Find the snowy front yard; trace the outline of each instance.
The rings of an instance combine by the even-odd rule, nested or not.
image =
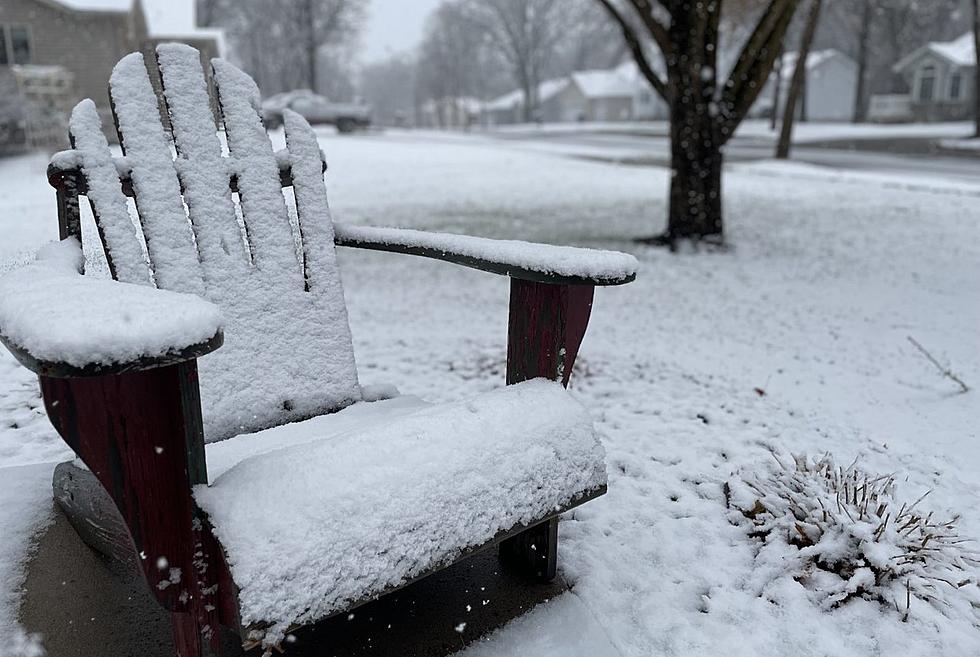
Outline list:
[[[943,519],[961,514],[960,534],[980,539],[980,448],[977,419],[980,415],[980,186],[846,174],[800,165],[762,163],[731,166],[725,181],[728,236],[735,248],[723,254],[673,254],[634,247],[628,237],[654,233],[664,216],[667,170],[588,162],[479,137],[403,133],[343,138],[324,132],[321,141],[330,165],[327,180],[336,220],[615,248],[636,254],[642,264],[635,284],[599,290],[571,388],[593,414],[607,450],[609,494],[575,511],[561,523],[560,567],[573,590],[466,649],[469,655],[568,655],[967,655],[980,653],[980,614],[946,617],[921,600],[891,606],[859,597],[833,609],[821,607],[817,596],[767,551],[726,503],[725,484],[735,473],[804,452],[896,477],[900,499],[912,501],[932,490],[921,504]],[[454,400],[503,383],[508,285],[500,277],[406,256],[340,251],[360,379],[365,384],[388,383],[432,401]],[[0,646],[14,645],[2,634],[13,631],[17,593],[31,533],[45,522],[53,464],[69,455],[43,416],[32,375],[1,350],[0,372]],[[0,272],[28,261],[31,250],[57,235],[53,196],[44,179],[44,156],[0,160]],[[907,339],[916,339],[974,388],[963,395]]]

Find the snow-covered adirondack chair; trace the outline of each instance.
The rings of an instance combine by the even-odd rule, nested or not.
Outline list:
[[[531,576],[548,579],[556,574],[557,515],[605,492],[603,453],[587,413],[564,392],[590,315],[594,286],[627,283],[635,276],[635,259],[618,253],[331,223],[319,147],[310,126],[297,114],[285,114],[286,151],[274,152],[260,120],[258,89],[249,77],[222,59],[211,62],[229,154],[223,155],[198,51],[170,43],[156,49],[173,140],[158,119],[158,103],[140,54],[125,56],[114,69],[109,85],[124,157],[112,157],[93,102],[76,105],[69,123],[73,149],[53,157],[48,179],[56,189],[62,241],[41,250],[35,263],[0,280],[0,338],[19,361],[37,373],[50,421],[82,461],[60,465],[55,476],[55,497],[85,541],[108,555],[139,564],[156,599],[171,612],[178,655],[219,654],[218,626],[232,627],[247,641],[276,645],[291,628],[344,612],[493,545]],[[429,405],[408,396],[375,401],[359,386],[334,244],[431,257],[511,277],[506,387],[459,404]],[[79,195],[90,201],[113,280],[83,274]],[[290,218],[282,187],[291,187],[298,215]],[[139,221],[131,219],[126,196],[134,198]]]

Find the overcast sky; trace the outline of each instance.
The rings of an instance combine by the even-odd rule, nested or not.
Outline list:
[[[441,0],[370,0],[370,7],[367,24],[362,38],[363,50],[361,59],[365,63],[370,63],[394,54],[409,50],[415,47],[421,39],[426,18],[439,4]]]

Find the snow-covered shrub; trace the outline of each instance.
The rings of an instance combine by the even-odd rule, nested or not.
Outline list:
[[[768,578],[791,577],[807,589],[813,602],[828,610],[855,598],[876,601],[898,612],[906,620],[915,603],[922,600],[944,616],[966,619],[980,628],[980,556],[975,543],[957,535],[957,517],[943,521],[919,507],[926,494],[911,502],[898,500],[895,476],[870,474],[853,465],[841,467],[829,455],[818,459],[795,455],[788,464],[777,458],[770,464],[740,471],[724,486],[733,522],[746,527],[750,536],[761,543],[755,562]]]

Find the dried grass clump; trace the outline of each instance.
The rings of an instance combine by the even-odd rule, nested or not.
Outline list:
[[[724,486],[735,523],[748,524],[749,535],[762,543],[756,559],[772,576],[789,575],[809,590],[814,599],[823,609],[833,608],[855,598],[877,601],[897,611],[906,621],[915,601],[922,601],[946,617],[965,619],[980,628],[980,555],[974,543],[957,534],[958,516],[942,521],[919,507],[927,493],[910,504],[896,499],[897,484],[893,475],[872,475],[853,465],[842,467],[827,455],[818,459],[796,455],[788,465],[777,457],[771,465],[739,473]]]

